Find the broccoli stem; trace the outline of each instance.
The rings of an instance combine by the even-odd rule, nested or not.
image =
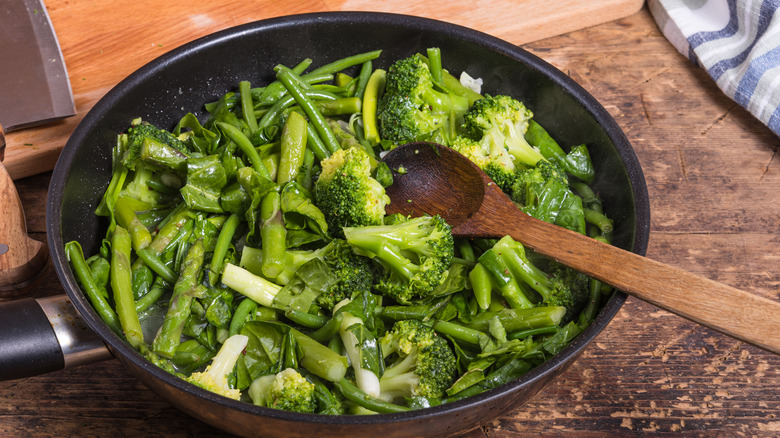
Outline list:
[[[382,401],[370,396],[346,379],[342,379],[334,382],[336,387],[345,398],[350,401],[373,412],[382,413],[394,413],[407,412],[411,408]]]
[[[303,163],[307,142],[307,121],[299,112],[292,111],[285,122],[281,136],[281,144],[280,148],[281,152],[276,180],[277,184],[282,185],[290,181],[295,179]]]
[[[282,287],[250,272],[231,263],[227,263],[223,271],[222,278],[222,282],[227,286],[265,307],[273,308],[276,295],[278,294]]]
[[[124,336],[133,347],[138,347],[143,341],[143,335],[138,315],[136,311],[132,288],[132,275],[130,259],[131,255],[131,238],[127,230],[120,226],[116,226],[111,237],[112,256],[111,260],[110,279],[116,311]]]
[[[272,179],[269,172],[251,141],[245,136],[242,131],[229,123],[221,122],[216,122],[216,124],[227,137],[236,144],[248,159],[256,172],[267,179]]]
[[[280,193],[277,191],[271,191],[262,199],[260,207],[260,218],[262,225],[260,230],[262,245],[262,254],[263,258],[261,268],[263,275],[269,278],[276,278],[284,269],[286,245],[286,230],[280,205]]]
[[[210,285],[213,286],[217,283],[222,270],[224,260],[236,230],[242,220],[237,214],[231,214],[223,225],[221,229],[215,245],[208,274],[209,274],[208,280]]]
[[[175,284],[168,308],[161,327],[153,342],[152,347],[155,353],[168,359],[172,358],[178,345],[179,345],[184,327],[191,312],[191,305],[194,297],[199,275],[204,261],[205,250],[203,238],[199,238],[189,249],[182,264],[181,274]]]
[[[365,139],[373,146],[380,142],[380,136],[378,131],[377,114],[377,107],[380,95],[384,87],[386,80],[386,71],[382,69],[376,69],[371,75],[368,81],[363,95],[362,114],[362,119]]]
[[[252,100],[251,85],[249,81],[239,81],[239,90],[241,102],[241,108],[244,119],[249,129],[250,133],[257,130],[257,120],[254,113],[253,101]]]
[[[277,66],[274,70],[276,71],[278,80],[282,83],[297,103],[303,110],[307,116],[325,145],[332,153],[340,149],[339,143],[324,117],[296,82],[293,77],[294,73],[284,66]]]
[[[118,334],[122,333],[120,322],[115,312],[95,282],[89,267],[84,259],[82,247],[77,241],[70,241],[65,246],[65,251],[69,261],[73,267],[74,275],[83,288],[85,293],[99,316],[111,330]]]

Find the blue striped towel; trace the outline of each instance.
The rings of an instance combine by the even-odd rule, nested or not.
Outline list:
[[[722,91],[764,123],[776,134],[780,136],[780,14],[776,14],[780,0],[648,0],[649,9],[665,37],[684,55],[697,65],[705,69]]]

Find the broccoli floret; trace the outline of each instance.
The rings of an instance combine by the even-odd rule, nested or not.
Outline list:
[[[503,145],[497,143],[486,141],[477,141],[467,137],[459,136],[452,143],[451,148],[465,156],[473,162],[485,172],[504,192],[509,194],[517,174],[517,170],[512,157]]]
[[[536,204],[539,199],[542,198],[542,192],[548,181],[553,181],[549,184],[555,184],[559,187],[568,189],[568,180],[564,171],[557,165],[552,162],[545,160],[540,160],[535,167],[518,170],[510,188],[506,193],[511,193],[512,200],[516,203],[523,207]]]
[[[554,262],[551,262],[547,273],[542,270],[529,260],[522,244],[513,240],[510,236],[505,236],[496,243],[491,250],[485,252],[480,258],[480,263],[493,265],[500,264],[499,269],[524,285],[520,288],[521,293],[532,294],[534,290],[537,295],[525,296],[528,301],[535,302],[540,300],[543,305],[550,306],[561,306],[566,308],[566,313],[562,320],[563,324],[569,322],[582,310],[588,299],[588,277],[574,270]]]
[[[441,337],[430,327],[417,320],[402,320],[396,322],[391,330],[384,335],[381,340],[383,355],[394,361],[385,370],[380,380],[381,398],[391,401],[398,397],[414,397],[441,398],[454,381],[457,373],[456,357],[445,339]]]
[[[127,136],[128,145],[122,162],[127,169],[134,170],[139,161],[159,167],[176,170],[182,172],[187,170],[183,167],[186,159],[189,154],[185,144],[171,133],[144,122],[139,122],[128,129]]]
[[[210,365],[202,372],[197,372],[190,375],[186,380],[200,387],[223,396],[238,400],[241,394],[239,389],[231,388],[228,382],[227,375],[232,372],[235,365],[239,357],[242,353],[248,342],[248,337],[243,335],[234,335],[225,340],[225,341]]]
[[[264,376],[254,380],[250,386],[248,392],[255,405],[300,413],[314,413],[317,408],[317,400],[315,396],[315,385],[309,381],[293,368],[287,368],[278,373]]]
[[[403,144],[414,141],[436,139],[445,144],[449,144],[449,139],[455,138],[455,127],[468,108],[468,98],[435,89],[429,66],[417,55],[396,61],[388,70],[385,91],[378,105],[377,114],[382,138],[398,144]]]
[[[584,234],[585,230],[585,213],[583,208],[582,199],[571,191],[565,171],[557,164],[551,161],[540,160],[535,167],[518,171],[509,193],[512,199],[522,211],[538,219]]]
[[[339,150],[329,157],[321,162],[322,171],[314,186],[314,197],[315,203],[324,214],[330,231],[336,237],[342,236],[342,227],[376,225],[381,224],[385,214],[385,207],[390,201],[383,186],[371,176],[370,158],[363,149],[356,147]]]
[[[524,135],[528,127],[529,120],[533,117],[533,113],[525,107],[523,103],[511,97],[503,95],[487,95],[482,99],[476,100],[464,116],[463,128],[466,136],[483,144],[483,149],[487,151],[493,151],[504,147],[513,158],[515,163],[533,167],[543,157],[540,152],[525,140]]]
[[[430,295],[446,278],[454,252],[454,241],[450,226],[438,215],[413,218],[390,225],[384,225],[365,227],[348,227],[344,229],[346,240],[358,254],[370,257],[378,262],[382,267],[375,289],[381,293],[403,304],[407,304],[415,298],[424,298]]]

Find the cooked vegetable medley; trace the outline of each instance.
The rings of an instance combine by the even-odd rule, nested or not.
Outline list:
[[[354,55],[311,70],[309,58],[290,68],[280,65],[274,69],[276,80],[266,84],[238,83],[236,90],[205,106],[205,117],[186,114],[170,132],[137,119],[113,146],[113,174],[96,213],[108,218],[109,226],[99,253],[86,258],[78,242],[68,242],[66,251],[78,281],[100,317],[115,332],[156,365],[209,391],[262,406],[299,412],[337,415],[402,412],[461,399],[510,382],[557,353],[589,324],[612,290],[599,282],[532,252],[510,238],[470,241],[453,238],[449,225],[439,216],[407,217],[385,214],[393,174],[381,161],[382,152],[411,141],[435,141],[457,150],[477,164],[529,215],[608,242],[612,227],[591,187],[595,172],[585,145],[562,148],[533,118],[532,110],[511,96],[484,94],[467,74],[460,81],[442,67],[440,50],[433,48],[401,60],[387,60],[388,70],[372,67],[381,51]]]

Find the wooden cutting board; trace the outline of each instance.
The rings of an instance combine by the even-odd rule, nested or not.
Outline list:
[[[136,0],[132,2],[117,0],[83,1],[47,0],[46,5],[59,40],[68,70],[78,115],[61,122],[8,134],[5,165],[13,180],[51,170],[69,136],[89,109],[118,82],[143,65],[166,52],[194,39],[230,27],[267,18],[300,13],[330,11],[375,11],[399,13],[426,17],[470,27],[519,45],[625,17],[641,10],[644,0],[453,0],[435,3],[416,0],[385,1],[367,0],[256,0],[191,0],[187,2],[166,2],[158,0]]]

